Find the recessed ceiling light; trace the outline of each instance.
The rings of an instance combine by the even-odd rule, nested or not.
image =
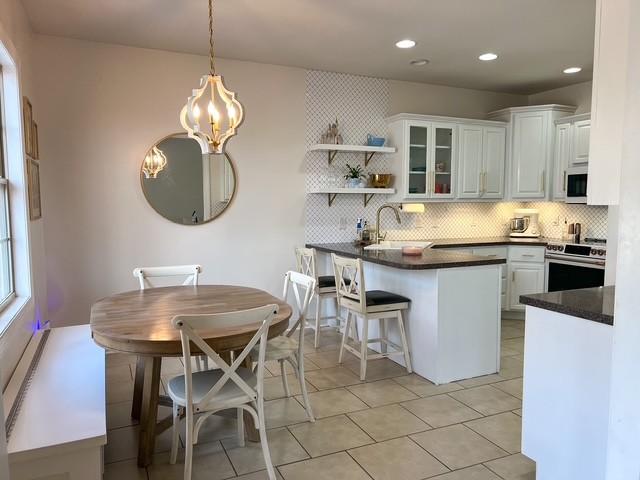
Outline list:
[[[416,42],[412,40],[408,39],[405,39],[400,41],[396,42],[395,46],[402,49],[413,48],[416,44]]]
[[[489,61],[494,60],[498,58],[498,55],[494,53],[484,53],[478,57],[479,59],[480,60],[485,61]]]
[[[570,67],[565,69],[562,71],[566,74],[572,74],[580,72],[583,69],[580,67]]]
[[[409,63],[413,66],[423,66],[428,64],[430,60],[426,59],[415,59],[417,60],[413,60]]]

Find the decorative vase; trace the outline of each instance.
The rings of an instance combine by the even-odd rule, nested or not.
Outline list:
[[[359,188],[361,184],[361,179],[357,178],[349,178],[348,180],[347,178],[346,184],[348,188]]]

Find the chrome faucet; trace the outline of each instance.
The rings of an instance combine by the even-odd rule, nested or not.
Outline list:
[[[382,210],[386,208],[390,208],[394,211],[396,218],[398,224],[401,224],[401,219],[399,213],[399,211],[397,207],[391,204],[384,204],[377,209],[376,220],[375,243],[379,243],[385,239],[386,233],[380,235],[380,215]]]

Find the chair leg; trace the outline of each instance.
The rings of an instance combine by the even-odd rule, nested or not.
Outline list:
[[[316,350],[319,346],[320,332],[321,305],[321,298],[318,294],[316,301],[315,330],[314,347]]]
[[[380,318],[379,321],[380,338],[384,340],[388,340],[387,328],[388,324],[387,323],[387,319],[383,318]],[[388,352],[387,343],[383,342],[380,342],[381,353],[385,354]]]
[[[339,354],[338,363],[340,364],[342,363],[343,355],[347,338],[349,334],[349,331],[351,323],[351,311],[348,310],[341,342],[340,350]]]
[[[283,386],[286,398],[291,396],[289,387],[288,382],[287,376],[286,376],[284,360],[282,359],[280,360],[279,361],[280,367]]]
[[[238,439],[237,439],[239,447],[245,447],[244,419],[244,410],[241,408],[237,408],[237,429]]]
[[[304,403],[305,408],[310,422],[315,422],[315,420],[308,395],[304,373],[303,355],[299,359],[297,354],[296,356],[296,360],[298,367],[298,378],[300,383],[300,387],[302,392]]]
[[[263,402],[263,398],[258,398],[257,402],[256,402],[259,425],[258,426],[262,450],[267,471],[269,480],[277,480],[276,477],[271,458],[269,449],[265,425]]]
[[[170,464],[175,464],[177,460],[178,449],[179,439],[180,415],[180,407],[174,402],[172,409],[173,424],[172,431],[172,441],[170,457]]]
[[[341,328],[341,324],[342,320],[340,313],[340,308],[337,296],[334,299],[336,316],[335,314],[336,328],[336,330],[339,332]]]
[[[362,337],[360,343],[360,353],[361,357],[360,364],[360,380],[364,381],[366,377],[367,360],[368,342],[368,318],[365,316],[363,319]]]
[[[410,357],[410,353],[404,327],[403,320],[402,312],[400,310],[397,312],[397,316],[401,338],[404,354],[406,368],[408,373],[412,373],[412,369]]]
[[[194,443],[193,438],[193,422],[193,413],[189,411],[189,406],[187,406],[186,427],[185,452],[184,475],[184,480],[191,480],[192,472],[193,450]]]

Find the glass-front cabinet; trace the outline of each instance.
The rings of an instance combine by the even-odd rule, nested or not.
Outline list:
[[[419,199],[432,198],[454,198],[455,158],[455,142],[456,126],[452,124],[425,122],[414,121],[416,122],[407,122],[404,126],[407,142],[404,149],[404,166],[401,176],[401,193],[403,197]]]

